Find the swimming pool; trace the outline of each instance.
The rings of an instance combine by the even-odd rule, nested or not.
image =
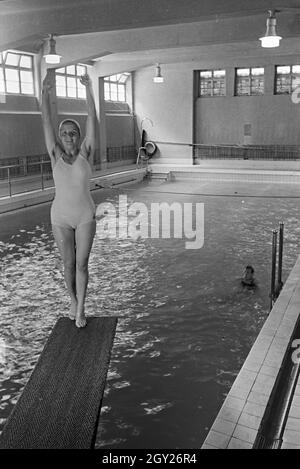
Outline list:
[[[272,231],[282,220],[285,224],[285,241],[283,271],[284,280],[299,255],[300,214],[299,199],[289,199],[254,197],[224,197],[193,194],[201,192],[200,182],[161,184],[153,183],[137,185],[133,190],[123,190],[119,192],[128,196],[128,202],[141,201],[149,205],[153,202],[205,202],[205,235],[203,249],[186,251],[183,239],[113,239],[101,240],[96,236],[90,260],[90,280],[86,310],[91,315],[114,315],[119,317],[103,404],[97,442],[99,448],[199,448],[203,441],[232,383],[251,347],[268,313]],[[51,234],[49,219],[50,205],[43,205],[1,216],[0,341],[0,424],[2,428],[33,368],[56,319],[68,309],[68,300],[64,286],[61,262]],[[241,288],[239,279],[247,263],[253,264],[258,282],[258,289]],[[93,194],[96,203],[107,200],[117,205],[118,192],[99,191]],[[176,194],[185,191],[192,194]]]

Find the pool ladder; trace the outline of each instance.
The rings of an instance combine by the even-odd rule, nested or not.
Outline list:
[[[277,249],[277,243],[278,231],[273,229],[272,248],[272,258],[271,279],[270,302],[270,312],[276,300],[279,295],[281,290],[283,286],[282,277],[282,267],[283,247],[283,243],[284,223],[281,222],[279,226],[279,238],[278,257],[277,280],[276,284],[276,271]]]

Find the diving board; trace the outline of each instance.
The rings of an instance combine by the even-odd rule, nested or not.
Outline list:
[[[88,317],[86,328],[77,328],[69,318],[63,317],[58,320],[52,331],[37,363],[29,379],[0,436],[0,449],[68,449],[93,448],[95,443],[102,400],[109,363],[117,322],[117,318],[111,317]]]

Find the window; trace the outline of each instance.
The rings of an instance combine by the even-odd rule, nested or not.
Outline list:
[[[225,96],[226,92],[225,91],[225,84],[226,74],[225,70],[204,70],[200,72],[200,83],[199,96],[203,97],[220,96]]]
[[[0,53],[0,93],[30,95],[34,95],[33,66],[33,58],[31,55],[20,53],[16,51],[7,51]]]
[[[86,99],[86,91],[85,86],[80,83],[80,77],[87,73],[87,67],[83,65],[77,64],[79,65],[72,65],[62,68],[56,69],[56,93],[57,97],[67,98],[82,99]]]
[[[243,96],[264,95],[264,68],[260,67],[254,67],[252,68],[240,68],[236,69],[236,79],[235,83],[236,85],[236,89],[235,96]]]
[[[107,77],[104,78],[104,97],[105,101],[126,102],[126,82],[130,74],[128,73],[121,73],[123,74],[118,74]]]
[[[300,65],[294,65],[292,66],[276,66],[275,90],[275,94],[291,94],[300,84]]]

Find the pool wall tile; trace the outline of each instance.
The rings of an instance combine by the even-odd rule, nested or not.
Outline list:
[[[290,430],[291,429],[286,429],[284,433],[283,440],[285,442],[291,444],[299,445],[300,447],[300,431]]]
[[[288,430],[299,431],[300,427],[300,420],[297,418],[289,417],[287,420],[286,426],[286,430]]]
[[[227,396],[224,402],[225,406],[229,408],[236,409],[237,411],[241,411],[245,405],[246,401],[245,399],[241,399],[236,397],[232,397],[231,395],[229,396]]]
[[[262,418],[258,416],[251,415],[243,411],[238,421],[238,424],[243,425],[241,426],[252,428],[250,429],[258,430],[261,423]]]
[[[241,412],[236,409],[229,408],[224,405],[223,405],[219,413],[217,418],[220,418],[232,422],[236,423],[238,420],[241,414]]]
[[[219,418],[217,419],[216,419],[212,427],[212,430],[216,432],[225,434],[226,435],[231,436],[233,433],[237,423],[228,421]]]
[[[258,403],[247,402],[244,409],[245,412],[250,414],[251,415],[259,417],[262,417],[265,411],[265,407],[264,405],[256,404]]]
[[[252,390],[255,388],[253,387],[247,399],[248,402],[256,403],[260,405],[267,405],[269,398],[269,396],[264,393],[262,393]]]
[[[292,401],[293,406],[300,407],[300,396],[298,395],[294,395],[293,402]]]
[[[246,400],[249,394],[249,389],[240,387],[237,385],[233,385],[230,391],[230,396],[235,397]]]
[[[224,449],[227,447],[230,440],[230,436],[211,430],[208,436],[205,441],[205,444],[209,444],[210,445],[218,447],[216,448]]]
[[[235,429],[233,435],[233,437],[237,438],[248,443],[249,443],[253,444],[255,440],[257,434],[256,430],[250,428],[242,425],[238,424]]]
[[[278,368],[265,365],[262,365],[262,366],[260,370],[262,374],[271,376],[276,377],[277,377],[278,372]]]
[[[238,438],[233,437],[230,441],[228,445],[227,449],[252,449],[252,444],[238,439]]]
[[[283,442],[281,449],[300,449],[300,445],[296,445],[290,444],[286,442]]]
[[[298,419],[299,419],[299,423],[300,421],[300,408],[299,406],[295,406],[293,401],[292,404],[292,405],[290,409],[290,414],[293,418]]]
[[[201,448],[202,449],[213,449],[215,450],[220,449],[216,447],[208,444],[207,444],[203,444]]]

